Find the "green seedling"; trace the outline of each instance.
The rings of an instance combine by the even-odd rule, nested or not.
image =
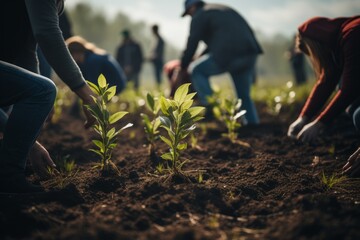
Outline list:
[[[160,136],[161,140],[170,147],[169,151],[161,156],[169,164],[170,162],[170,171],[174,174],[182,174],[181,169],[186,160],[182,161],[180,160],[181,152],[187,149],[187,144],[185,140],[190,133],[195,130],[196,126],[194,123],[204,118],[199,114],[206,108],[198,106],[192,107],[193,103],[193,98],[196,93],[188,93],[190,84],[188,83],[180,86],[175,92],[173,101],[162,96],[160,99],[160,108],[163,115],[159,117],[161,122],[160,126],[166,130],[167,136]]]
[[[57,167],[56,169],[52,167],[48,166],[47,168],[47,172],[50,177],[50,180],[46,181],[45,184],[49,187],[53,187],[62,189],[66,187],[69,183],[73,182],[74,179],[77,173],[76,165],[74,160],[70,160],[70,156],[68,154],[67,156],[60,158],[55,159],[55,164],[56,162]]]
[[[159,118],[158,117],[158,113],[160,109],[157,99],[156,99],[149,93],[148,92],[146,99],[146,105],[149,111],[150,111],[152,115],[150,118],[147,114],[143,113],[140,114],[142,118],[147,139],[149,143],[149,152],[150,158],[154,163],[158,162],[157,158],[155,142],[158,137],[159,131],[159,127],[161,123]]]
[[[240,143],[240,142],[244,145],[249,145],[242,142],[237,139],[237,133],[238,129],[242,126],[240,121],[247,121],[244,117],[246,110],[240,110],[242,103],[241,99],[234,99],[230,100],[226,98],[223,98],[218,101],[213,101],[213,112],[216,119],[217,119],[225,125],[228,131],[222,135],[229,138],[231,142],[236,143]]]
[[[97,148],[95,149],[89,149],[101,157],[100,163],[95,165],[95,168],[99,168],[104,172],[110,171],[110,166],[114,170],[119,174],[120,174],[118,169],[111,159],[113,150],[117,145],[117,138],[120,133],[125,129],[130,127],[134,124],[130,123],[126,124],[125,126],[118,130],[111,125],[115,124],[129,112],[121,111],[112,114],[107,110],[107,105],[115,95],[116,89],[116,85],[109,88],[104,75],[101,74],[98,79],[98,85],[88,82],[89,86],[96,95],[97,96],[92,96],[94,103],[93,105],[88,105],[87,108],[95,119],[96,119],[96,123],[93,127],[99,138],[92,141]]]
[[[347,180],[347,177],[342,175],[343,176],[338,176],[335,174],[334,173],[330,176],[326,176],[324,172],[322,172],[321,181],[324,186],[325,186],[327,190],[329,190],[342,183],[346,180]]]

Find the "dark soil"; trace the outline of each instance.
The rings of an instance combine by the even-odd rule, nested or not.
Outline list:
[[[239,139],[251,146],[233,143],[221,136],[225,129],[220,122],[212,121],[202,122],[197,129],[198,147],[186,149],[182,158],[190,160],[183,167],[189,178],[156,175],[149,156],[148,148],[139,113],[131,113],[123,118],[121,126],[133,121],[134,126],[124,131],[113,154],[113,160],[121,172],[121,176],[112,173],[105,175],[92,167],[98,162],[98,157],[87,149],[93,147],[91,140],[95,135],[92,131],[83,129],[83,121],[65,113],[57,123],[48,125],[38,138],[56,160],[68,156],[77,162],[77,172],[67,183],[65,188],[58,190],[49,187],[48,182],[39,180],[29,166],[28,173],[29,179],[47,186],[49,193],[34,195],[0,195],[0,239],[107,239],[311,239],[360,239],[360,181],[355,179],[346,181],[329,189],[321,182],[322,173],[329,175],[340,172],[348,157],[360,146],[359,136],[348,117],[342,115],[324,135],[321,141],[311,146],[286,137],[287,128],[296,115],[285,110],[277,116],[268,115],[265,107],[258,104],[262,125],[254,127],[244,127],[239,130]],[[158,155],[167,151],[166,146],[158,140]],[[197,182],[199,170],[203,171],[203,182]]]

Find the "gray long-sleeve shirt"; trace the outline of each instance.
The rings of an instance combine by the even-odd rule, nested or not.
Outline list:
[[[36,43],[40,47],[49,63],[62,80],[73,90],[83,86],[85,82],[80,70],[71,56],[65,44],[59,25],[59,20],[58,15],[60,10],[58,6],[63,6],[63,0],[4,0],[0,9],[0,60],[8,62],[24,68],[34,72],[38,72],[38,64],[36,54]]]
[[[253,32],[243,17],[234,10],[229,7],[223,5],[206,3],[203,7],[199,8],[192,17],[190,28],[190,33],[188,37],[186,49],[183,53],[181,60],[181,64],[182,68],[186,68],[190,63],[201,40],[208,46],[205,52],[210,53],[213,57],[215,62],[221,67],[227,70],[233,61],[242,56],[261,54],[262,50],[253,33]]]

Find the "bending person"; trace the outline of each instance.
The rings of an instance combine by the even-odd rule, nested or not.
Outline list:
[[[330,18],[317,17],[310,19],[301,25],[298,29],[298,45],[299,49],[309,56],[317,75],[318,79],[299,116],[290,126],[288,130],[288,136],[293,136],[303,141],[309,142],[315,140],[323,129],[331,124],[334,119],[340,114],[359,97],[360,87],[360,20],[360,16],[354,16],[356,17],[328,19]],[[332,99],[328,103],[328,98],[336,91]]]
[[[59,16],[64,8],[64,0],[15,0],[4,2],[0,10],[0,31],[5,37],[0,37],[0,106],[6,106],[13,105],[13,109],[5,126],[2,144],[0,150],[0,192],[36,192],[43,191],[42,187],[28,182],[25,176],[25,167],[28,156],[34,167],[38,167],[39,171],[46,170],[47,165],[54,167],[48,152],[36,139],[47,116],[54,102],[56,91],[54,84],[48,79],[38,74],[38,66],[36,50],[38,44],[51,66],[64,82],[82,99],[84,104],[93,104],[91,96],[92,92],[86,83],[78,67],[68,51],[58,24]],[[84,107],[86,118],[85,128],[91,126],[95,120]]]
[[[209,77],[227,72],[229,72],[232,78],[238,98],[242,99],[242,108],[246,110],[246,118],[249,124],[259,124],[259,119],[258,114],[250,95],[251,88],[254,78],[256,61],[258,56],[262,50],[252,30],[244,18],[232,8],[223,5],[206,3],[199,0],[185,0],[185,10],[182,16],[191,15],[190,32],[185,49],[181,58],[181,70],[176,85],[180,85],[181,80],[181,76],[185,75],[189,68],[192,83],[201,103],[206,106],[208,105],[208,99],[213,93],[209,80]],[[200,41],[202,41],[208,46],[200,57],[192,61]]]

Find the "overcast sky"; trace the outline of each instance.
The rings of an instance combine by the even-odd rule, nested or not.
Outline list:
[[[297,26],[307,19],[314,16],[320,16],[331,17],[360,15],[360,0],[204,0],[207,2],[222,3],[230,6],[237,10],[249,23],[254,30],[259,31],[267,36],[271,36],[277,33],[285,34],[289,36],[295,33]],[[190,17],[181,18],[180,16],[183,11],[183,6],[184,0],[66,0],[66,6],[71,7],[80,2],[86,2],[97,7],[102,11],[106,12],[107,16],[111,17],[119,11],[123,12],[135,20],[142,20],[151,24],[156,23],[160,25],[160,32],[167,41],[171,41],[177,47],[182,48],[185,46],[190,19]]]

